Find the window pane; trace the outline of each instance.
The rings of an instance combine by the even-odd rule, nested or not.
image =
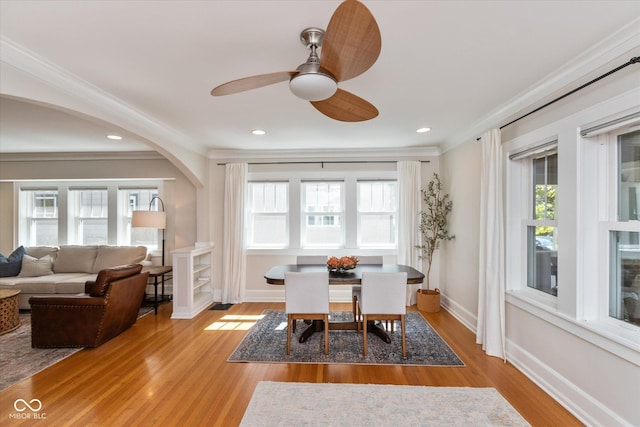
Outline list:
[[[58,190],[21,190],[19,198],[20,207],[19,212],[19,239],[21,243],[26,246],[35,246],[39,245],[52,246],[58,245]]]
[[[395,216],[386,214],[387,215],[362,215],[360,219],[360,246],[387,246],[395,244],[396,238],[396,229]]]
[[[391,212],[396,210],[396,182],[382,182],[358,182],[358,208],[359,212]]]
[[[69,242],[73,244],[87,245],[108,244],[108,223],[107,221],[108,209],[107,189],[91,190],[86,190],[71,190],[69,193],[69,211],[70,219]]]
[[[319,182],[308,182],[303,184],[304,198],[304,212],[341,212],[342,208],[341,191],[342,187],[342,183]]]
[[[301,241],[303,247],[342,247],[344,243],[344,234],[342,196],[344,182],[302,182],[302,207],[303,211]]]
[[[287,215],[253,215],[249,225],[250,231],[250,245],[266,247],[286,247],[288,244]]]
[[[619,173],[618,182],[618,216],[620,221],[639,220],[640,201],[640,131],[635,131],[618,136],[618,143],[619,162],[618,169]]]
[[[107,219],[88,219],[86,218],[81,220],[81,234],[82,238],[81,245],[99,245],[108,243],[107,228],[108,228]]]
[[[247,242],[249,247],[280,248],[288,247],[289,243],[288,216],[288,190],[289,186],[288,182],[250,182],[248,186],[248,231]]]
[[[557,153],[534,159],[533,160],[533,203],[534,209],[532,218],[541,220],[546,219],[551,220],[555,219],[555,212],[557,200],[556,196],[557,190]]]
[[[609,296],[609,316],[635,325],[640,326],[640,247],[639,243],[640,232],[631,232],[614,231],[610,232],[611,241]]]
[[[39,246],[57,246],[58,242],[58,223],[57,219],[39,219],[37,220],[33,220],[32,225],[33,239],[30,239],[28,245]]]
[[[536,226],[529,226],[527,229],[528,238],[527,239],[527,286],[531,288],[536,289],[551,295],[557,295],[557,283],[558,277],[557,268],[558,264],[557,259],[557,240],[555,236],[556,231],[556,227]]]
[[[306,217],[306,221],[305,246],[329,246],[334,247],[342,245],[342,234],[341,217],[337,215],[311,215]]]
[[[162,206],[157,198],[159,193],[157,188],[148,188],[144,189],[133,189],[119,190],[119,199],[123,205],[120,226],[124,232],[123,235],[119,234],[121,241],[133,246],[145,246],[150,251],[161,250],[161,242],[158,235],[163,232],[156,229],[140,228],[131,228],[131,222],[132,212],[136,210],[147,210],[158,211],[162,210]]]

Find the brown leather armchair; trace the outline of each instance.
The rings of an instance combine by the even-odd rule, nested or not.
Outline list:
[[[61,347],[96,347],[116,336],[130,327],[136,322],[139,310],[144,298],[149,272],[141,273],[142,265],[134,264],[102,270],[98,274],[96,281],[88,281],[85,285],[86,294],[72,297],[33,297],[29,299],[31,314],[32,348]]]

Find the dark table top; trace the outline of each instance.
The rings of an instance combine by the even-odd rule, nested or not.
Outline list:
[[[336,285],[361,284],[362,272],[368,271],[375,272],[407,272],[407,284],[418,284],[423,283],[424,274],[417,270],[409,266],[394,264],[373,264],[371,265],[360,265],[355,268],[344,273],[329,272],[329,283]],[[284,285],[284,276],[285,272],[308,272],[327,271],[326,265],[309,265],[305,264],[299,265],[291,264],[289,265],[280,265],[272,267],[264,276],[268,284],[280,285]]]

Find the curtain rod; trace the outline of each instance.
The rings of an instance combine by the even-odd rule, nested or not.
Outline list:
[[[504,125],[500,126],[500,130],[518,121],[551,105],[556,102],[561,100],[570,95],[581,90],[618,71],[630,65],[640,63],[640,57],[633,57],[627,62],[605,73],[582,85],[552,100],[528,113],[525,114],[515,119]],[[475,141],[479,141],[482,137],[478,137]]]
[[[397,163],[397,161],[386,161],[380,160],[382,161],[291,161],[269,162],[248,162],[247,165],[268,165],[291,164],[320,164],[323,169],[325,164],[348,164],[371,163]],[[421,163],[430,163],[430,160],[420,160]],[[218,166],[222,165],[226,165],[228,163],[217,163]]]

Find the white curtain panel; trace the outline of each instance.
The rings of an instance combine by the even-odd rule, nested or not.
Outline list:
[[[505,359],[505,271],[503,197],[503,160],[501,142],[501,134],[499,129],[493,129],[481,136],[482,152],[480,215],[479,279],[478,319],[476,341],[488,355]]]
[[[246,264],[245,235],[245,205],[247,186],[247,176],[248,166],[245,162],[241,164],[227,164],[225,172],[225,184],[223,210],[224,215],[222,252],[223,256],[222,271],[222,291],[221,302],[225,304],[230,303],[235,304],[244,302],[246,283],[246,276],[245,272]]]
[[[421,244],[421,236],[419,230],[419,213],[421,209],[421,161],[399,161],[397,164],[397,179],[399,204],[398,219],[398,250],[397,263],[410,266],[422,272],[422,262],[419,257],[420,253],[416,246]],[[416,304],[416,292],[420,285],[407,285],[407,306]]]

